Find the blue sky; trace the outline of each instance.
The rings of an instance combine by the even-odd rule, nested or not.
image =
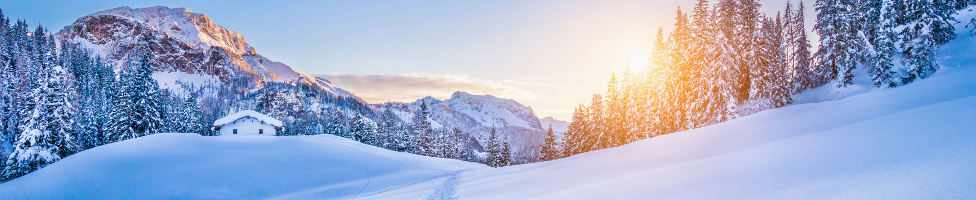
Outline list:
[[[306,73],[326,75],[340,87],[348,89],[374,104],[389,101],[407,101],[429,95],[445,99],[456,90],[515,99],[534,108],[539,117],[554,116],[560,119],[568,119],[575,105],[588,102],[592,94],[604,92],[610,74],[623,71],[627,62],[651,49],[651,41],[658,26],[670,31],[676,7],[688,10],[695,4],[690,0],[599,0],[506,0],[484,1],[448,0],[383,1],[371,0],[349,1],[45,1],[18,1],[0,0],[0,7],[8,17],[27,19],[33,24],[41,23],[52,31],[56,31],[83,15],[120,6],[141,7],[155,6],[182,7],[210,16],[214,22],[242,34],[259,52],[269,58],[286,63]],[[396,80],[421,79],[430,83],[421,88],[397,88]],[[765,11],[773,13],[785,8],[785,1],[763,1]],[[812,26],[812,0],[807,3],[808,31]]]

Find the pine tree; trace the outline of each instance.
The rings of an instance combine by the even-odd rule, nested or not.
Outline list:
[[[434,141],[433,129],[431,128],[430,115],[430,111],[426,101],[422,101],[420,107],[414,114],[412,121],[411,128],[413,140],[411,145],[416,151],[415,153],[426,155],[432,155],[434,151],[433,145]]]
[[[151,76],[152,72],[152,65],[150,61],[150,52],[147,50],[143,50],[138,61],[136,66],[123,73],[120,79],[118,89],[118,96],[115,101],[116,108],[112,114],[115,120],[112,126],[113,128],[105,138],[107,143],[129,139],[150,134],[156,133],[164,127],[164,122],[163,115],[165,112],[161,98],[159,86]]]
[[[871,18],[866,25],[874,31],[871,40],[872,50],[868,56],[868,60],[867,64],[875,86],[880,87],[894,87],[896,84],[893,58],[897,52],[894,42],[898,39],[898,35],[895,31],[897,14],[894,8],[893,1],[873,0],[868,0],[872,3],[870,7],[875,8],[870,10],[868,14]]]
[[[813,64],[810,50],[811,46],[808,39],[805,24],[803,20],[805,16],[804,11],[805,7],[803,1],[801,1],[796,12],[792,26],[794,29],[794,40],[792,40],[794,48],[790,56],[794,61],[792,79],[791,81],[793,86],[792,94],[796,94],[804,91],[809,88],[817,87],[816,74],[818,70],[814,70],[811,66]]]
[[[35,105],[29,116],[21,125],[23,131],[16,142],[14,151],[5,162],[5,167],[2,172],[2,181],[6,181],[23,175],[36,170],[70,155],[76,151],[72,137],[73,133],[73,117],[76,108],[71,103],[74,93],[72,79],[63,67],[57,66],[43,74],[37,82],[40,87],[33,89]]]
[[[377,127],[376,123],[369,119],[360,115],[357,115],[350,130],[350,133],[353,137],[353,139],[362,143],[372,145],[377,145]]]
[[[943,0],[906,0],[904,17],[901,21],[906,25],[899,34],[903,36],[900,47],[904,50],[902,54],[905,59],[907,69],[906,73],[901,79],[901,84],[905,84],[910,83],[917,79],[926,78],[934,73],[940,66],[935,59],[935,51],[944,44],[955,38],[955,33],[952,15],[956,12],[950,4]]]
[[[579,105],[575,110],[574,108],[573,116],[563,139],[563,155],[574,155],[588,151],[587,147],[589,142],[588,140],[590,127],[588,117],[587,118],[588,112],[584,105]]]
[[[780,107],[792,102],[789,91],[790,84],[786,70],[788,66],[786,59],[782,34],[782,25],[778,17],[775,21],[772,19],[764,19],[762,23],[761,33],[761,39],[758,44],[760,50],[758,56],[759,59],[752,72],[753,76],[753,85],[750,96],[756,101],[758,109],[766,109]]]
[[[499,152],[499,163],[500,167],[513,165],[512,164],[514,163],[512,157],[513,159],[511,152],[510,145],[507,141],[503,141],[501,145],[500,146],[501,148]]]
[[[820,44],[816,55],[818,63],[816,65],[816,78],[814,85],[822,85],[826,83],[830,80],[837,79],[840,88],[851,84],[858,59],[858,52],[862,52],[861,47],[865,46],[862,39],[856,34],[859,34],[859,23],[858,19],[862,16],[855,11],[856,6],[855,1],[839,0],[817,0],[815,4],[817,12],[817,23],[813,28],[820,36]]]
[[[548,128],[544,142],[540,151],[540,156],[541,154],[540,160],[545,161],[553,160],[562,157],[558,149],[557,151],[557,145],[553,131],[551,125]]]
[[[589,112],[587,125],[589,124],[586,136],[586,142],[582,144],[583,150],[585,152],[601,149],[608,134],[606,130],[607,126],[603,101],[603,97],[599,94],[595,94],[588,109]]]
[[[627,130],[623,127],[626,108],[624,106],[625,102],[623,97],[622,90],[618,89],[619,85],[616,75],[611,75],[610,83],[608,85],[606,104],[605,117],[602,121],[602,133],[600,136],[598,147],[599,149],[615,147],[623,144],[626,133]]]
[[[502,145],[497,137],[495,128],[492,128],[489,133],[488,137],[484,140],[487,145],[483,145],[487,153],[487,157],[485,162],[488,166],[495,167],[500,167],[505,166],[505,161],[502,154]]]

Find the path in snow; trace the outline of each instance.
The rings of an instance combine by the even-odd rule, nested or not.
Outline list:
[[[431,195],[426,198],[428,200],[454,200],[458,199],[457,193],[456,191],[459,184],[459,177],[461,172],[458,171],[453,173],[445,180],[442,183]]]

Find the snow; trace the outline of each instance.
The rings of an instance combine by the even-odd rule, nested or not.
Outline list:
[[[649,198],[660,199],[962,199],[976,195],[976,147],[976,135],[972,134],[976,126],[976,81],[976,68],[926,79],[898,88],[867,93],[833,101],[795,105],[767,111],[706,127],[640,141],[620,147],[592,152],[554,161],[466,172],[461,173],[456,195],[462,199],[645,199]],[[421,184],[366,197],[381,199],[420,199],[441,187],[432,183]],[[430,180],[438,183],[444,180]]]
[[[246,117],[251,117],[269,124],[279,127],[283,126],[282,122],[269,116],[262,114],[252,110],[245,110],[235,113],[231,114],[225,117],[218,119],[214,122],[214,126],[219,126],[234,122],[239,119]]]
[[[155,72],[152,74],[152,78],[157,81],[160,87],[178,95],[185,95],[189,93],[184,89],[194,89],[209,85],[222,85],[222,82],[218,79],[216,77],[204,74],[190,74],[183,72],[175,71],[173,72]]]
[[[535,130],[543,129],[535,116],[531,108],[524,106],[513,100],[497,98],[490,95],[474,95],[464,92],[455,92],[450,99],[444,101],[443,103],[448,105],[453,109],[470,117],[481,123],[484,127],[504,127],[509,126],[520,127]]]
[[[192,12],[188,9],[184,8],[171,8],[160,6],[153,6],[155,7],[141,8],[120,7],[98,12],[88,15],[91,16],[106,15],[115,16],[149,25],[154,29],[162,32],[178,40],[203,49],[207,49],[211,47],[221,47],[238,54],[243,54],[254,49],[248,44],[247,44],[241,35],[213,23],[209,18],[202,14]]]
[[[194,134],[181,134],[172,133],[152,135],[102,146],[73,155],[38,171],[0,185],[0,199],[248,199],[266,198],[287,199],[324,199],[349,198],[355,195],[376,193],[393,188],[397,188],[421,181],[435,179],[453,174],[457,171],[469,169],[482,169],[483,165],[455,160],[427,157],[381,149],[331,135],[281,137],[207,137]]]
[[[564,121],[552,118],[553,117],[547,117],[539,120],[542,124],[543,129],[547,129],[551,126],[553,130],[554,133],[559,133],[561,136],[561,133],[565,133],[568,129],[569,122]]]
[[[976,136],[976,124],[976,67],[956,67],[951,70],[899,88],[876,90],[838,99],[794,105],[760,112],[723,123],[640,141],[619,147],[591,152],[553,161],[498,168],[487,168],[477,164],[388,151],[333,136],[269,137],[205,137],[189,134],[159,134],[111,144],[73,155],[36,172],[0,185],[0,193],[11,199],[122,198],[226,198],[231,199],[276,198],[306,199],[314,198],[409,199],[459,198],[464,199],[865,199],[965,199],[976,195]]]
[[[192,134],[158,134],[106,145],[76,154],[35,172],[0,185],[1,198],[22,199],[124,199],[141,198],[164,199],[249,199],[258,198],[313,199],[353,198],[364,199],[769,199],[968,199],[976,195],[976,122],[976,85],[972,35],[967,33],[940,49],[939,62],[945,67],[932,77],[892,89],[875,89],[860,74],[853,85],[835,89],[835,83],[797,95],[793,105],[759,112],[722,123],[644,140],[615,148],[600,150],[552,161],[497,168],[487,168],[479,164],[388,151],[330,135],[285,137],[205,137]],[[449,104],[452,109],[478,113],[503,112],[499,108],[480,105],[476,95],[456,94],[464,105]],[[966,22],[974,16],[974,11],[961,12],[959,21]],[[480,122],[499,122],[494,119],[481,118]],[[508,121],[512,115],[499,118]]]

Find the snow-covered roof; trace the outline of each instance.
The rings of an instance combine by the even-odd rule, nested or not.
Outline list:
[[[252,110],[245,110],[235,113],[231,114],[225,117],[219,119],[214,122],[213,126],[219,126],[231,123],[241,118],[248,117],[252,117],[269,124],[280,127],[284,125],[282,122],[271,117],[257,112]]]

